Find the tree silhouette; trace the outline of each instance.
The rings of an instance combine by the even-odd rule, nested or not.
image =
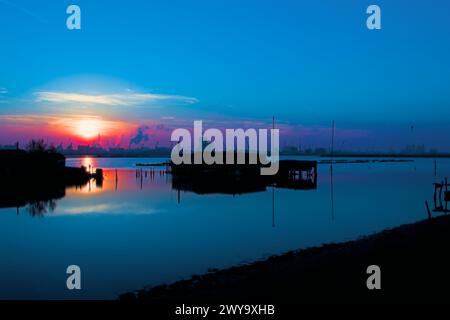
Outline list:
[[[28,144],[26,148],[29,152],[46,152],[47,148],[47,146],[43,139],[36,140],[32,139]]]
[[[27,151],[31,152],[42,153],[55,153],[57,152],[56,148],[52,145],[47,145],[42,138],[37,140],[34,139],[30,141],[26,147]]]

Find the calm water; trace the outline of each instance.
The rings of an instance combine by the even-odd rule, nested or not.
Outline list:
[[[307,191],[278,189],[242,195],[199,195],[188,192],[177,193],[171,186],[171,177],[158,173],[143,178],[142,185],[140,179],[136,179],[134,164],[138,162],[161,162],[165,159],[84,159],[68,159],[67,164],[74,166],[84,165],[105,168],[105,179],[102,187],[96,186],[95,182],[82,187],[67,189],[65,197],[54,202],[54,209],[42,215],[32,216],[28,207],[21,207],[17,216],[16,208],[0,209],[0,298],[85,298],[89,299],[114,298],[123,292],[166,282],[170,282],[206,272],[210,268],[218,268],[245,263],[293,249],[352,239],[391,227],[427,218],[424,201],[428,200],[432,206],[433,190],[432,183],[450,175],[450,159],[438,159],[438,175],[434,177],[434,159],[419,159],[409,163],[338,164],[333,167],[333,211],[330,165],[319,165],[318,189]],[[68,291],[66,287],[66,267],[71,264],[80,265],[82,272],[82,291]],[[115,168],[119,168],[117,186]]]

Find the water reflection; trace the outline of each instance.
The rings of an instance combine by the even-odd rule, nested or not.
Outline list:
[[[9,180],[8,183],[2,183],[0,186],[0,208],[16,208],[16,213],[20,214],[21,208],[25,208],[28,213],[34,217],[41,217],[46,214],[54,212],[57,207],[58,201],[66,197],[67,193],[71,190],[82,193],[94,193],[99,191],[103,187],[98,182],[94,183],[95,179],[86,179],[89,181],[84,184],[69,182],[63,179],[46,179],[41,177],[37,178],[30,175],[29,179],[23,179]]]
[[[183,193],[193,193],[199,195],[210,195],[219,194],[236,196],[253,193],[266,193],[270,198],[271,203],[272,227],[275,228],[275,201],[277,189],[312,190],[317,190],[317,173],[305,175],[292,169],[284,170],[288,179],[272,180],[258,176],[247,177],[243,175],[232,176],[222,175],[218,177],[212,176],[210,172],[198,174],[170,174],[169,169],[159,166],[141,168],[125,169],[109,168],[104,170],[104,179],[90,179],[84,184],[65,184],[56,180],[48,183],[44,181],[37,182],[32,179],[26,183],[22,180],[1,185],[0,208],[16,208],[20,214],[20,208],[25,207],[27,212],[34,217],[41,217],[56,210],[59,200],[68,196],[72,199],[70,208],[62,207],[56,214],[116,213],[153,213],[158,211],[157,207],[149,208],[142,205],[146,202],[155,197],[166,195],[172,191],[176,191],[175,202],[180,205]],[[447,181],[435,184],[439,189],[437,198],[435,189],[433,212],[449,213],[447,201],[442,201],[444,194],[442,190],[447,188]],[[335,192],[333,162],[329,168],[329,202],[331,209],[331,221],[335,221]],[[79,165],[85,167],[87,171],[92,172],[98,169],[98,159],[91,157],[84,157],[77,160]],[[120,192],[123,202],[119,204],[104,203],[112,192]],[[436,175],[436,161],[433,161],[433,175]],[[141,192],[145,192],[143,199]]]
[[[94,172],[97,167],[97,162],[95,157],[83,157],[79,160],[81,160],[81,166],[85,167],[90,173]]]
[[[318,166],[318,189],[298,190],[279,188],[274,184],[267,184],[266,190],[239,194],[223,194],[219,193],[199,194],[184,188],[175,189],[172,176],[161,172],[164,168],[144,168],[141,175],[133,167],[136,162],[163,162],[165,159],[114,159],[96,158],[89,162],[94,171],[97,167],[105,168],[103,186],[98,186],[94,180],[80,186],[56,186],[49,191],[38,182],[31,188],[24,188],[23,183],[34,183],[29,179],[20,181],[18,189],[0,194],[0,203],[10,205],[11,209],[0,209],[0,229],[2,260],[0,268],[0,298],[73,298],[73,293],[61,286],[61,270],[75,262],[90,272],[89,286],[77,293],[79,298],[115,298],[121,293],[147,285],[156,285],[204,273],[210,268],[222,268],[253,261],[290,250],[349,240],[395,226],[420,220],[426,217],[425,200],[433,207],[433,183],[445,181],[445,177],[450,177],[450,163],[447,159],[438,161],[438,176],[434,177],[434,160],[420,159],[413,163],[373,163],[333,164],[332,178],[329,164]],[[79,167],[84,159],[68,159],[68,166]],[[39,291],[41,287],[35,278],[46,279],[46,291]],[[39,267],[31,274],[27,268],[37,263]],[[445,210],[445,187],[442,192],[442,204]],[[45,215],[45,219],[31,218],[34,211],[34,217]],[[17,195],[23,198],[27,194],[26,199],[18,202]],[[18,203],[20,216],[15,215]],[[439,190],[436,201],[440,207]]]
[[[273,229],[276,225],[275,213],[277,193],[283,189],[308,190],[317,190],[317,175],[312,180],[307,176],[302,178],[301,183],[292,183],[268,181],[263,179],[247,179],[243,177],[234,177],[222,179],[219,183],[209,175],[200,175],[193,178],[188,176],[168,174],[167,168],[157,166],[135,169],[117,169],[109,168],[104,170],[104,179],[89,179],[86,184],[69,185],[58,182],[49,183],[30,181],[26,183],[22,180],[4,185],[0,188],[0,208],[16,208],[17,213],[21,212],[20,208],[24,208],[32,217],[41,217],[56,210],[56,214],[121,213],[152,214],[160,210],[154,200],[170,194],[175,204],[182,204],[184,194],[193,193],[201,196],[210,195],[229,195],[236,196],[254,193],[263,193],[268,196],[267,209],[271,214],[271,224]],[[328,199],[331,213],[331,221],[335,221],[335,196],[334,165],[330,163],[328,175],[324,169],[322,181],[328,179],[329,193]],[[447,201],[442,201],[447,183],[443,181],[436,185],[442,186],[437,197],[435,190],[434,207],[429,211],[449,213]],[[89,170],[93,171],[97,169],[98,159],[87,157],[78,159],[79,163]],[[61,208],[56,209],[60,200],[66,197],[70,198],[69,202]],[[436,173],[436,163],[433,159],[432,169],[433,177]],[[121,203],[117,203],[117,198],[113,194],[120,192]],[[347,177],[353,180],[359,176],[351,174]],[[281,198],[279,202],[283,207],[287,204]],[[341,180],[346,177],[345,171],[340,174]],[[299,173],[289,173],[290,176],[299,177]],[[203,204],[208,206],[212,203],[207,200]],[[414,165],[409,168],[417,167]]]
[[[0,197],[0,208],[15,207],[20,214],[20,208],[25,207],[27,212],[34,217],[40,217],[56,211],[56,215],[67,214],[109,213],[125,213],[146,214],[158,212],[158,207],[150,208],[142,204],[152,199],[166,195],[172,191],[176,192],[175,203],[180,204],[183,193],[191,193],[201,195],[208,195],[219,194],[236,196],[246,194],[264,192],[271,188],[271,203],[272,227],[275,227],[275,193],[278,188],[289,189],[289,185],[284,181],[277,183],[258,178],[231,177],[222,179],[218,182],[207,175],[193,178],[180,175],[171,175],[165,167],[149,168],[144,169],[105,169],[103,173],[103,179],[89,179],[86,184],[66,185],[59,183],[48,183],[37,185],[31,182],[20,184],[14,188],[2,193]],[[81,163],[89,170],[96,170],[95,158],[81,158]],[[307,180],[307,185],[300,188],[298,182],[294,189],[313,189],[317,188],[317,182]],[[63,206],[56,209],[60,200],[67,197],[69,200]],[[121,203],[116,203],[113,193],[120,192]],[[113,200],[108,203],[108,198]]]
[[[57,200],[65,197],[66,193],[66,187],[62,182],[54,181],[48,183],[44,181],[36,181],[35,179],[31,179],[27,183],[21,179],[10,181],[6,184],[2,184],[0,187],[0,208],[15,208],[18,215],[20,212],[20,208],[25,207],[28,212],[33,216],[42,216],[47,213],[55,211]]]
[[[30,201],[30,202],[27,207],[27,211],[29,212],[31,216],[36,217],[43,217],[46,213],[53,212],[56,208],[57,204],[57,200],[49,199],[51,200],[35,201]]]

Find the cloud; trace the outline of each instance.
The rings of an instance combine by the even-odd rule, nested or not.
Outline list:
[[[28,114],[16,115],[10,114],[12,115],[0,115],[0,123],[5,124],[20,125],[39,126],[45,124],[49,125],[60,118],[54,115],[50,115]]]
[[[161,101],[175,102],[189,104],[197,103],[198,101],[196,98],[184,96],[147,93],[139,93],[128,90],[124,93],[104,94],[89,94],[68,92],[48,91],[43,91],[35,92],[36,100],[38,102],[45,102],[67,104],[103,105],[107,106],[131,106],[149,104]]]
[[[2,87],[0,87],[0,103],[6,102],[7,101],[3,99],[5,94],[9,93],[8,92],[8,90],[6,88]]]

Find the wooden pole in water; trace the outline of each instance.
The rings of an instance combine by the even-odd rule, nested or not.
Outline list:
[[[115,172],[115,190],[117,190],[118,186],[118,172],[116,167]]]
[[[434,206],[436,209],[437,203],[437,184],[434,184],[435,188],[434,193]]]
[[[272,227],[275,228],[275,193],[274,189],[275,187],[273,184],[272,187]]]
[[[426,200],[425,203],[427,211],[429,220],[431,217],[431,212],[429,208],[428,202]]]
[[[334,191],[333,176],[333,172],[334,152],[334,144],[335,126],[335,122],[333,119],[332,124],[331,143],[331,152],[330,171],[330,180],[331,200],[331,205],[332,221],[334,221]]]
[[[275,184],[272,184],[272,227],[275,228]],[[272,122],[272,130],[275,130],[275,118],[273,115]],[[272,158],[272,153],[271,156]]]
[[[435,158],[434,163],[434,176],[438,175],[437,174],[437,161]]]
[[[334,188],[333,171],[333,165],[331,162],[330,167],[330,179],[331,203],[331,212],[332,216],[331,217],[333,223],[335,219],[334,204]]]
[[[332,124],[332,131],[331,148],[331,156],[333,160],[334,157],[334,142],[335,126],[335,122],[333,119]]]

